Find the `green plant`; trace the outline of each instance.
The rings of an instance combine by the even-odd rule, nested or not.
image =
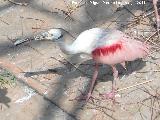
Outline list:
[[[0,68],[0,88],[4,88],[10,86],[14,86],[16,83],[16,77],[8,71],[4,69]]]

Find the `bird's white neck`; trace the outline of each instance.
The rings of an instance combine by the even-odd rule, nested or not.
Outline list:
[[[64,40],[60,40],[56,43],[58,43],[58,45],[62,51],[63,52],[66,54],[76,54],[78,52],[74,49],[73,48],[72,44],[67,44]],[[63,39],[62,37],[61,39]]]

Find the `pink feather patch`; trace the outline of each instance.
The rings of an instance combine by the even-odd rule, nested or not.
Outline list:
[[[92,53],[93,56],[99,56],[104,55],[102,56],[107,55],[111,53],[113,54],[114,53],[119,49],[119,50],[122,49],[122,44],[120,43],[116,43],[118,44],[115,44],[108,46],[99,47],[93,50]]]

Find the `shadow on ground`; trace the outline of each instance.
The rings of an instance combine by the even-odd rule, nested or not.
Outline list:
[[[0,103],[5,105],[5,106],[9,107],[9,104],[7,104],[11,102],[11,99],[5,95],[7,95],[7,88],[0,88]]]
[[[66,73],[66,71],[71,70],[73,66],[68,66],[68,63],[66,66],[62,67],[52,68],[45,71],[30,72],[26,72],[25,75],[27,77],[33,77],[34,75],[38,75],[51,73],[61,75],[61,78],[58,80],[60,81],[64,84],[62,85],[57,85],[56,90],[54,88],[55,93],[50,96],[52,96],[51,99],[55,101],[55,102],[59,104],[60,101],[64,99],[64,91],[66,88],[66,86],[68,86],[74,82],[73,79],[77,78],[81,76],[88,77],[89,81],[91,80],[91,76],[93,75],[93,71],[94,67],[93,61],[89,60],[87,60],[79,65],[78,69],[73,69],[75,70]],[[128,75],[143,68],[146,65],[145,62],[140,59],[134,61],[126,63],[127,72],[121,65],[117,64],[119,65],[116,66],[119,72],[120,79],[123,75]],[[105,82],[113,80],[112,74],[112,70],[110,66],[106,65],[104,66],[100,65],[99,75],[97,81],[98,82]],[[84,101],[77,101],[75,105],[74,103],[75,108],[74,108],[68,113],[72,113],[74,118],[76,119],[76,114],[78,114],[79,110],[85,106],[86,102]],[[84,93],[87,93],[89,85],[89,83],[85,82],[88,84],[84,89]],[[45,114],[48,114],[48,111],[43,111],[44,117],[45,119],[45,115],[48,118],[50,118]],[[82,86],[77,86],[77,91]],[[108,78],[106,76],[112,76]],[[85,70],[86,74],[83,73]],[[71,87],[70,89],[72,89]],[[51,117],[50,119],[52,119]],[[79,71],[80,70],[82,71]],[[87,76],[88,75],[90,76]],[[55,115],[56,117],[56,114]]]
[[[34,72],[30,71],[31,72],[25,72],[24,76],[27,77],[31,77],[35,75],[38,75],[51,73],[61,75],[66,77],[64,78],[71,79],[76,78],[80,76],[84,76],[89,78],[93,75],[94,69],[94,65],[93,60],[87,60],[79,65],[78,68],[75,68],[75,66],[69,64],[69,63],[65,66],[63,67],[51,68],[47,70],[43,71],[38,71]],[[130,61],[126,62],[126,70],[119,64],[116,65],[116,67],[118,71],[120,76],[132,74],[132,72],[138,71],[142,69],[146,64],[146,62],[141,59],[138,59],[134,61]],[[109,65],[105,65],[99,64],[100,68],[99,69],[99,74],[98,78],[102,80],[104,80],[103,75],[107,74],[108,75],[112,75],[112,70],[110,66]],[[65,73],[69,70],[71,71],[69,72]],[[89,72],[87,71],[88,69],[89,71]]]

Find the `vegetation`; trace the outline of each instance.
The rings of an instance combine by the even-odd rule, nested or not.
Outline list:
[[[0,68],[0,88],[4,88],[14,86],[16,85],[16,77],[13,75],[11,75],[13,74],[8,71],[4,69]]]

